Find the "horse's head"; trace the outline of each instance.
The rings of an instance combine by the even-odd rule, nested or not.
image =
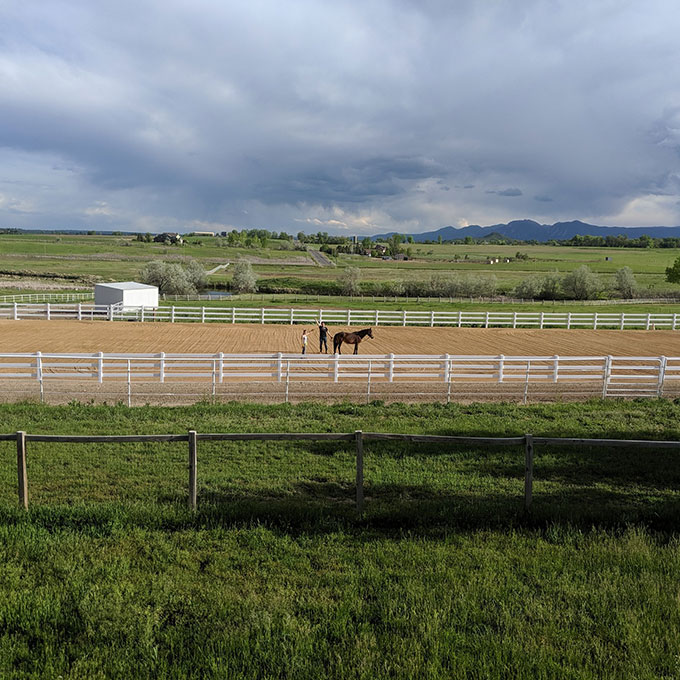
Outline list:
[[[373,339],[372,328],[369,328],[367,334],[367,336]]]

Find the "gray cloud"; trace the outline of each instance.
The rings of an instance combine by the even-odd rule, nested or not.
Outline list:
[[[332,4],[303,1],[238,4],[203,0],[191,5],[179,0],[122,0],[114,5],[71,0],[39,5],[11,0],[0,7],[3,35],[0,52],[0,226],[98,226],[102,228],[179,229],[199,223],[295,229],[327,223],[330,231],[423,230],[454,223],[490,224],[525,217],[543,221],[578,218],[617,224],[680,223],[680,94],[679,16],[671,0],[651,0],[646,4],[578,1],[558,4],[529,0],[518,5],[465,1],[461,3],[341,0]],[[491,193],[513,201],[488,200]]]

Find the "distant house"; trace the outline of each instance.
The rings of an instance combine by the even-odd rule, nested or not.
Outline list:
[[[383,245],[379,244],[378,244],[374,246],[374,251],[377,255],[381,256],[386,254],[387,250],[387,247]]]
[[[191,234],[194,236],[207,236],[214,237],[216,232],[212,231],[195,231]]]
[[[154,237],[154,242],[161,243],[182,244],[183,240],[180,234],[172,232],[165,233],[159,234]]]

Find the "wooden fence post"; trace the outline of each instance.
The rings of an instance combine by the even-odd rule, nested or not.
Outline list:
[[[24,509],[28,510],[28,494],[27,477],[26,454],[26,433],[23,431],[16,431],[17,457],[18,485],[19,502]]]
[[[524,508],[526,512],[530,512],[532,501],[533,477],[533,461],[534,457],[533,436],[529,434],[525,434],[525,495]]]
[[[364,498],[364,490],[363,485],[364,481],[363,466],[363,434],[362,430],[355,431],[356,451],[356,508],[359,513],[363,512]]]
[[[197,507],[197,432],[194,430],[190,430],[188,442],[189,442],[189,506],[192,511],[196,511]]]

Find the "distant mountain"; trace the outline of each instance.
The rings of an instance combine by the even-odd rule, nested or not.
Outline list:
[[[504,224],[498,224],[484,227],[476,225],[459,228],[451,226],[443,227],[435,231],[424,232],[419,234],[404,234],[413,236],[414,242],[437,241],[440,234],[443,241],[463,239],[467,236],[475,238],[485,238],[495,233],[517,240],[535,240],[541,242],[552,240],[567,240],[576,235],[606,236],[611,235],[624,235],[630,238],[637,238],[645,234],[653,238],[680,237],[680,226],[672,227],[605,227],[588,224],[577,220],[568,222],[560,222],[550,225],[540,224],[532,220],[517,220]],[[385,234],[380,234],[370,237],[374,240],[384,240],[396,232],[392,232]]]

